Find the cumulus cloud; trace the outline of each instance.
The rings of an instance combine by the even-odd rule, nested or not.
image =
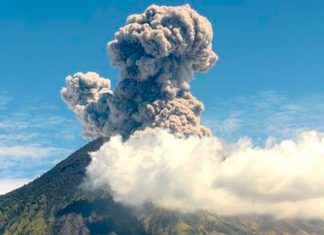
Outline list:
[[[190,212],[197,210],[205,210],[222,215],[257,214],[270,214],[280,217],[293,216],[324,217],[324,173],[322,169],[324,162],[324,134],[313,131],[300,134],[296,140],[287,140],[277,143],[268,143],[267,148],[254,147],[248,139],[241,139],[235,144],[230,145],[223,143],[218,137],[208,137],[198,138],[194,136],[179,138],[164,130],[156,128],[137,132],[124,142],[120,136],[112,137],[110,141],[104,144],[99,151],[92,153],[92,160],[87,170],[91,186],[95,188],[105,188],[111,192],[117,201],[137,206],[149,201],[160,207]]]
[[[111,136],[120,133],[125,139],[136,130],[148,127],[159,127],[168,129],[174,133],[202,136],[210,134],[210,130],[200,124],[200,114],[204,109],[203,104],[196,99],[190,92],[190,82],[195,71],[206,71],[216,62],[217,56],[212,49],[212,27],[209,21],[187,5],[176,7],[159,6],[153,5],[146,9],[143,14],[135,14],[128,17],[125,26],[121,27],[115,35],[115,39],[108,43],[108,50],[113,65],[121,67],[121,80],[112,94],[109,81],[94,73],[78,73],[66,79],[66,87],[62,89],[62,97],[73,111],[74,110],[84,127],[84,135],[93,139],[99,136]]]

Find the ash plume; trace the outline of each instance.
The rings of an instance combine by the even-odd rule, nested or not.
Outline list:
[[[109,80],[102,78],[96,73],[78,73],[66,78],[66,86],[61,92],[63,98],[68,105],[77,115],[84,127],[84,135],[90,138],[105,136],[111,137],[98,151],[91,153],[91,161],[86,170],[87,174],[84,184],[88,189],[102,189],[108,191],[117,201],[134,206],[140,206],[148,202],[163,208],[188,212],[203,210],[222,215],[265,214],[281,217],[299,216],[324,218],[324,171],[321,169],[324,163],[324,133],[313,131],[301,133],[293,140],[285,140],[261,147],[255,146],[246,138],[240,138],[236,144],[227,144],[215,136],[211,136],[209,129],[200,124],[200,115],[205,107],[190,92],[190,83],[194,73],[208,70],[217,60],[217,56],[212,50],[212,28],[210,22],[188,6],[171,7],[151,5],[143,14],[131,15],[115,35],[115,39],[107,44],[112,64],[121,68],[120,82],[112,93]]]
[[[167,129],[174,133],[187,136],[192,135],[202,136],[210,135],[210,130],[200,124],[200,115],[204,108],[203,104],[190,93],[190,82],[195,71],[206,71],[217,61],[217,56],[212,49],[212,27],[209,21],[187,5],[176,7],[159,6],[153,5],[146,9],[143,14],[135,14],[128,17],[125,26],[121,27],[115,35],[115,39],[107,44],[112,65],[121,67],[121,79],[113,94],[110,90],[110,82],[105,82],[96,75],[92,81],[91,76],[77,74],[66,79],[67,87],[62,89],[62,97],[72,110],[74,110],[84,127],[84,135],[91,138],[120,134],[125,138],[129,137],[134,131],[144,129],[148,127],[158,127]]]
[[[98,74],[93,72],[89,72],[85,74],[80,72],[70,76],[66,77],[66,87],[62,88],[61,93],[63,100],[67,103],[68,107],[74,111],[83,126],[84,130],[83,132],[84,136],[94,139],[101,136],[107,125],[109,116],[109,108],[107,105],[107,100],[112,94],[110,80],[102,78]]]

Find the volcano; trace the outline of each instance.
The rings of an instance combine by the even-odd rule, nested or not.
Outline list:
[[[90,234],[111,235],[116,234],[121,235],[150,234],[154,235],[181,234],[229,234],[233,235],[268,234],[324,234],[324,220],[311,220],[291,218],[280,220],[270,216],[251,215],[237,216],[220,216],[202,211],[191,213],[184,213],[157,208],[153,205],[149,204],[139,208],[130,207],[116,202],[110,194],[104,191],[87,191],[81,186],[86,175],[86,168],[91,160],[89,152],[96,151],[108,139],[98,138],[75,152],[46,173],[29,184],[4,195],[0,196],[0,234],[5,235],[21,234],[26,235],[54,235],[58,234],[63,235],[80,234],[85,235]]]

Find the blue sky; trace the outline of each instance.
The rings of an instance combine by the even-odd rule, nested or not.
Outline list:
[[[192,86],[193,93],[205,104],[204,122],[213,129],[214,133],[229,141],[235,141],[242,136],[250,136],[256,144],[263,144],[268,137],[281,138],[293,138],[297,132],[310,129],[324,130],[324,106],[322,102],[324,98],[324,71],[323,67],[324,55],[324,1],[317,0],[302,0],[288,1],[284,0],[262,1],[257,0],[163,1],[106,1],[102,0],[84,1],[69,0],[45,1],[14,1],[0,0],[0,55],[1,75],[0,98],[0,176],[0,193],[16,183],[20,184],[45,172],[60,160],[88,141],[81,138],[81,128],[74,116],[61,101],[59,92],[67,75],[80,71],[94,71],[112,80],[113,85],[117,83],[119,70],[110,66],[105,47],[129,14],[141,12],[152,3],[170,5],[176,5],[188,3],[200,13],[210,19],[214,29],[214,49],[220,57],[219,61],[208,73],[196,74]]]

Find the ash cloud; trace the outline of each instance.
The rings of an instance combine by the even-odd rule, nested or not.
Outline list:
[[[61,93],[62,98],[67,104],[69,108],[73,110],[83,126],[83,132],[84,136],[94,139],[103,135],[108,126],[110,111],[107,101],[112,95],[110,80],[100,77],[97,73],[89,72],[84,74],[80,72],[70,76],[66,77],[66,87],[62,88]]]
[[[202,136],[210,135],[210,130],[200,124],[200,115],[204,108],[203,104],[190,93],[190,82],[195,71],[206,71],[217,61],[217,56],[212,49],[212,27],[209,21],[187,5],[176,7],[159,6],[153,5],[146,9],[143,14],[135,14],[128,17],[125,26],[121,27],[115,35],[115,39],[108,43],[108,51],[113,65],[121,68],[121,79],[113,93],[108,92],[110,82],[105,82],[95,74],[83,75],[79,74],[67,77],[67,87],[62,89],[62,96],[72,110],[74,110],[84,127],[84,135],[93,139],[99,136],[112,136],[120,133],[125,139],[135,131],[149,127],[158,127],[167,129],[174,133],[187,136],[192,135]]]
[[[212,48],[212,27],[208,20],[186,5],[178,7],[172,7],[151,5],[143,14],[131,15],[115,35],[115,39],[108,43],[108,51],[113,65],[121,68],[120,82],[112,92],[109,80],[102,78],[96,73],[78,73],[66,78],[66,86],[61,92],[63,99],[76,114],[83,125],[84,135],[92,139],[102,136],[112,137],[98,151],[91,154],[92,160],[87,169],[87,181],[85,185],[91,188],[107,189],[119,202],[139,206],[149,201],[160,207],[184,211],[205,210],[223,215],[258,214],[271,214],[279,217],[294,216],[324,217],[324,194],[323,189],[324,175],[321,167],[324,163],[324,134],[317,132],[302,133],[296,140],[286,140],[263,148],[255,147],[246,139],[241,139],[235,144],[226,144],[217,137],[212,136],[209,129],[200,124],[200,115],[204,108],[203,104],[190,93],[190,82],[193,77],[193,73],[207,71],[218,59]]]

